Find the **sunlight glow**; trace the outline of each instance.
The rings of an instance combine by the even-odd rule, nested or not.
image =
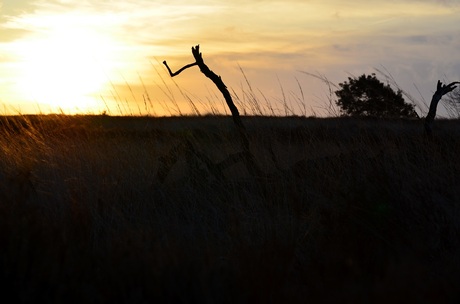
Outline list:
[[[192,61],[190,47],[200,43],[208,65],[223,77],[228,88],[244,88],[240,67],[244,70],[253,87],[264,94],[275,106],[280,96],[280,85],[287,92],[298,92],[301,83],[308,108],[322,108],[324,88],[299,72],[319,72],[335,84],[345,80],[349,75],[373,72],[373,68],[383,66],[391,72],[401,87],[412,91],[411,95],[430,96],[433,84],[444,75],[450,80],[460,79],[458,53],[460,38],[457,28],[460,21],[460,5],[458,0],[426,1],[419,0],[379,1],[354,0],[346,2],[335,0],[265,0],[261,1],[183,0],[156,1],[148,0],[113,1],[79,0],[28,0],[0,2],[0,111],[16,113],[53,112],[78,113],[100,113],[107,110],[109,114],[177,114],[176,103],[190,109],[185,93],[193,95],[195,103],[209,103],[211,108],[218,107],[222,100],[196,68],[179,77],[171,79],[161,62],[166,59],[174,70]]]
[[[34,100],[39,104],[59,108],[67,112],[75,110],[88,110],[98,104],[97,95],[108,81],[108,75],[115,69],[116,59],[113,55],[116,44],[108,37],[91,30],[79,27],[57,25],[48,33],[39,37],[30,38],[22,42],[18,42],[16,54],[20,56],[19,69],[19,79],[17,83],[17,91],[21,93],[25,99]]]

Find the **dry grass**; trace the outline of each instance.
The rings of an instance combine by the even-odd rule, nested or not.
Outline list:
[[[241,302],[306,302],[310,301],[367,303],[409,302],[454,302],[459,300],[457,289],[460,278],[460,204],[460,157],[460,127],[457,121],[436,121],[436,138],[424,138],[422,122],[414,121],[382,121],[360,119],[244,118],[251,140],[251,149],[267,176],[254,179],[240,163],[225,170],[223,179],[216,178],[199,159],[180,156],[162,184],[157,178],[158,160],[180,142],[191,141],[193,148],[217,163],[240,148],[230,117],[143,118],[94,116],[21,116],[1,119],[3,126],[0,138],[0,278],[4,296],[12,296],[16,302],[107,302],[140,303],[157,301],[190,303]]]

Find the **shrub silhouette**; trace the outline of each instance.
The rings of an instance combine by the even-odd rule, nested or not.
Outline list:
[[[343,116],[366,116],[392,118],[413,118],[418,117],[413,105],[406,103],[403,98],[401,90],[395,91],[388,85],[386,85],[377,79],[375,74],[367,75],[363,74],[358,78],[348,78],[348,82],[340,83],[341,89],[337,90],[335,93],[338,98],[336,102]]]

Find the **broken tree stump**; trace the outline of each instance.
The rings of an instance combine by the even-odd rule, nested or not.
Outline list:
[[[432,124],[435,118],[437,109],[437,106],[442,97],[456,88],[456,86],[454,85],[460,84],[460,82],[453,82],[448,85],[444,85],[440,80],[438,80],[437,85],[437,89],[432,98],[430,105],[429,111],[425,119],[425,125],[424,123],[426,133],[429,135],[433,134],[432,133]]]
[[[242,160],[245,164],[250,173],[254,176],[262,176],[263,172],[256,163],[254,157],[250,151],[248,134],[246,129],[242,122],[238,109],[233,101],[230,93],[219,75],[215,74],[204,62],[202,55],[200,51],[200,46],[196,45],[195,47],[192,47],[192,54],[195,60],[195,63],[188,64],[173,73],[165,60],[163,63],[166,67],[171,77],[174,77],[178,75],[183,71],[194,66],[198,66],[203,74],[213,82],[222,94],[232,115],[233,120],[237,128],[241,142],[243,150],[242,154],[240,155]],[[234,159],[234,155],[229,157]]]

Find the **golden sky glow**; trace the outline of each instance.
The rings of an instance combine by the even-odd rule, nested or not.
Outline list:
[[[187,98],[192,99],[203,113],[222,108],[222,98],[210,82],[194,68],[171,80],[160,62],[166,59],[173,70],[192,62],[190,47],[200,43],[206,62],[244,102],[244,92],[248,93],[241,67],[261,101],[266,97],[283,115],[281,98],[294,103],[292,109],[299,114],[302,110],[295,103],[303,94],[309,113],[322,114],[322,108],[327,101],[325,84],[300,72],[321,73],[336,83],[346,80],[348,76],[374,72],[374,68],[385,68],[395,79],[400,87],[420,99],[429,99],[438,79],[449,81],[460,80],[460,0],[435,1],[407,0],[389,1],[359,0],[341,1],[337,0],[233,1],[211,0],[206,1],[184,0],[155,1],[143,0],[116,1],[76,0],[10,0],[0,2],[0,98],[4,111],[26,113],[61,111],[68,113],[100,113],[105,110],[112,114],[140,114],[165,115],[192,112]]]

